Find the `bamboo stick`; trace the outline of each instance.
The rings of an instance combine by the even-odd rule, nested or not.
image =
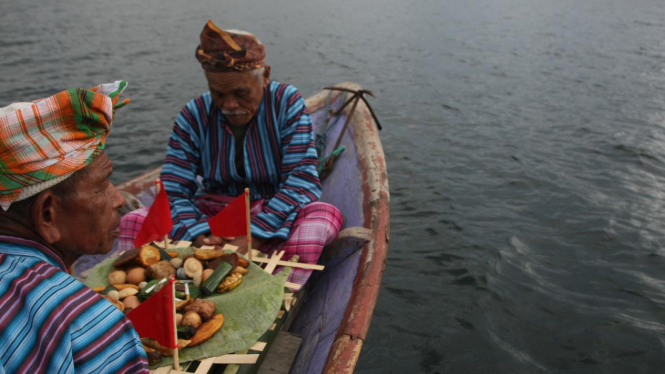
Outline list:
[[[277,265],[277,264],[283,256],[285,252],[283,250],[278,253],[277,252],[273,253],[273,254],[268,264],[264,270],[269,274],[273,274],[272,273],[275,269]]]
[[[215,363],[220,364],[254,364],[258,360],[259,354],[228,354],[216,357],[215,358]]]
[[[249,188],[245,188],[245,204],[246,210],[247,240],[247,252],[248,260],[252,262],[252,243],[251,232],[250,211],[249,192]]]
[[[180,370],[179,363],[179,354],[177,345],[178,337],[177,339],[176,318],[176,312],[175,289],[175,283],[171,283],[172,293],[172,303],[173,307],[172,312],[174,332],[174,336],[176,344],[176,348],[174,348],[173,362],[173,366],[174,370]]]
[[[161,190],[160,183],[159,184],[160,180],[158,177],[155,181],[156,195],[158,195],[159,194]],[[164,247],[167,252],[169,249],[169,245],[168,234],[164,236]]]
[[[285,282],[285,287],[287,287],[297,291],[298,289],[299,291],[302,287],[301,285],[296,283],[290,282]]]
[[[266,346],[266,343],[264,342],[257,342],[248,349],[261,352],[265,349]]]
[[[322,270],[326,267],[322,265],[302,263],[286,261],[278,261],[276,265],[281,266],[306,269],[317,270]],[[269,263],[271,259],[259,257],[255,257],[253,260],[254,262],[263,263]]]

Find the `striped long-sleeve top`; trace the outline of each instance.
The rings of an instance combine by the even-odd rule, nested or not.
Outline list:
[[[161,177],[170,200],[174,228],[170,235],[175,239],[192,240],[201,234],[208,234],[210,230],[207,224],[208,217],[200,212],[194,200],[195,196],[210,194],[239,196],[248,186],[251,200],[264,199],[268,202],[261,213],[253,217],[251,223],[252,235],[263,238],[277,238],[286,239],[297,214],[303,206],[318,199],[321,194],[321,186],[316,169],[317,156],[310,116],[300,92],[291,85],[271,81],[264,90],[262,101],[255,117],[249,124],[244,140],[244,177],[237,172],[235,163],[236,147],[234,136],[225,117],[214,104],[209,92],[190,101],[177,116],[172,134],[169,141]]]
[[[66,272],[64,263],[50,249],[36,242],[9,236],[0,236],[0,341],[4,347],[0,350],[0,373],[148,373],[147,359],[140,341],[130,322],[117,308],[71,276]]]

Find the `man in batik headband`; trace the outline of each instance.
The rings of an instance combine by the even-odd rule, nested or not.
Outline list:
[[[317,156],[310,116],[299,91],[291,85],[270,80],[270,66],[265,64],[266,48],[255,36],[243,31],[221,30],[209,20],[201,34],[195,56],[202,66],[208,83],[209,91],[189,102],[178,115],[168,146],[161,177],[170,200],[174,228],[170,235],[175,239],[191,240],[198,244],[222,244],[224,239],[211,235],[207,221],[248,186],[252,203],[251,229],[253,245],[263,251],[278,249],[285,250],[284,260],[298,254],[300,262],[316,263],[324,246],[337,236],[342,224],[341,214],[335,207],[317,201],[321,194],[321,185],[316,169]],[[130,249],[147,210],[143,209],[124,216],[119,249]],[[304,284],[312,270],[295,269],[288,281]]]
[[[101,373],[148,372],[146,356],[140,341],[130,322],[119,309],[68,274],[68,269],[80,255],[108,253],[119,234],[119,210],[125,201],[108,179],[113,166],[104,152],[105,139],[110,130],[115,110],[129,101],[117,102],[127,83],[119,81],[90,89],[72,88],[45,99],[27,103],[16,103],[0,109],[0,341],[4,343],[0,355],[0,373],[49,373],[54,372]]]

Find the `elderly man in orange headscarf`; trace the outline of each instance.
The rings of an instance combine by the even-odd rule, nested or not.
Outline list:
[[[197,244],[223,244],[225,239],[211,235],[207,221],[248,187],[252,204],[251,228],[253,245],[263,251],[278,249],[285,250],[284,260],[297,255],[300,262],[316,263],[324,246],[336,237],[342,225],[341,213],[335,207],[318,201],[322,191],[316,167],[317,157],[311,120],[300,92],[291,85],[270,80],[271,67],[265,63],[266,54],[265,47],[253,34],[235,30],[221,30],[209,20],[201,34],[196,56],[204,71],[209,91],[190,101],[177,116],[164,161],[161,177],[170,200],[174,227],[170,235],[174,239],[192,240]],[[146,209],[128,214],[123,218],[120,250],[130,249],[146,213]],[[289,281],[304,284],[312,270],[295,269],[289,277]]]
[[[148,372],[146,356],[140,341],[130,322],[119,309],[68,274],[68,270],[77,258],[85,254],[103,254],[109,252],[119,234],[120,210],[125,200],[109,181],[112,165],[104,150],[106,137],[109,132],[116,108],[128,103],[117,101],[127,83],[119,81],[90,89],[72,88],[45,99],[27,103],[16,103],[0,109],[0,340],[4,346],[0,353],[0,372],[7,373],[131,373]]]

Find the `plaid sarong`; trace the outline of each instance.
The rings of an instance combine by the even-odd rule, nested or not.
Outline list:
[[[271,254],[276,250],[285,250],[282,260],[286,261],[298,254],[300,263],[316,264],[324,247],[335,239],[342,227],[343,219],[338,209],[329,204],[321,202],[315,202],[307,205],[299,211],[286,241],[280,240],[269,241],[259,249],[264,253]],[[131,212],[122,217],[120,227],[121,233],[118,244],[118,252],[120,253],[133,248],[133,242],[140,229],[149,209],[145,207]],[[288,278],[289,282],[304,285],[313,271],[294,268]],[[208,212],[213,215],[222,210],[227,204],[218,202],[214,207],[210,200],[206,200],[205,205]],[[253,216],[261,212],[264,205],[261,201],[253,203],[250,213]],[[278,268],[274,272],[278,272],[282,269]]]
[[[90,89],[74,88],[60,92],[50,97],[30,103],[17,103],[0,110],[0,205],[4,210],[8,209],[12,202],[23,199],[42,191],[87,165],[102,152],[116,109],[126,104],[128,100],[118,103],[119,96],[126,86],[126,82],[118,81],[114,83],[100,85]]]

